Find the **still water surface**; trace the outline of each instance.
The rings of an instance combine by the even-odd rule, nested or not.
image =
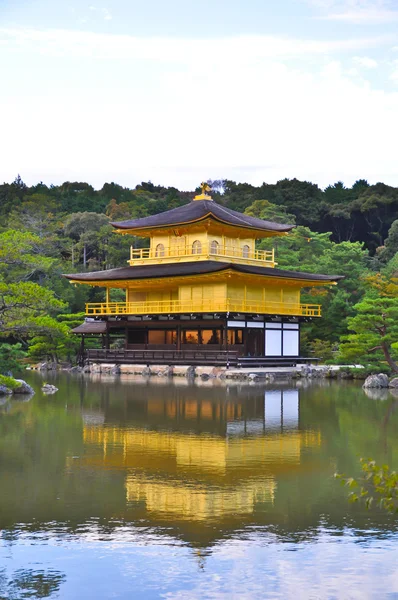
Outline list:
[[[73,377],[61,375],[54,378],[60,392],[47,397],[40,392],[41,376],[32,374],[29,381],[38,391],[30,401],[6,400],[0,407],[0,599],[41,598],[82,599],[222,599],[295,598],[345,599],[398,598],[398,531],[396,518],[377,511],[368,512],[347,502],[347,492],[332,478],[335,471],[357,475],[359,456],[370,456],[398,468],[398,400],[389,393],[368,397],[359,385],[318,382],[302,387],[204,383],[190,385],[185,380],[177,381]]]

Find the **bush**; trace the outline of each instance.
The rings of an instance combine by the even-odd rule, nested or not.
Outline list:
[[[391,371],[386,365],[368,365],[363,368],[347,367],[341,368],[339,371],[340,374],[344,374],[346,379],[351,379],[364,380],[370,375],[378,374],[383,373],[390,375]]]
[[[19,387],[20,385],[14,378],[6,376],[0,374],[0,385],[4,385],[5,386],[11,390],[13,390]]]
[[[319,358],[322,362],[331,361],[334,356],[334,347],[332,343],[328,341],[326,341],[319,339],[315,339],[309,343],[310,350],[315,358]]]

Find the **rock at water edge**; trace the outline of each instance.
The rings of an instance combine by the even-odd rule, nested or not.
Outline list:
[[[378,373],[380,374],[371,375],[367,377],[363,385],[364,388],[388,388],[389,386],[389,379],[387,375],[382,373]]]
[[[20,385],[17,388],[13,389],[13,393],[16,394],[33,394],[35,393],[32,387],[23,380],[18,379],[14,380]]]
[[[12,390],[11,390],[4,385],[0,385],[0,396],[3,395],[11,395],[13,393]]]

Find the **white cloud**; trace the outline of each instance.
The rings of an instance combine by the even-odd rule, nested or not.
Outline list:
[[[357,56],[352,59],[355,64],[361,67],[368,69],[373,69],[377,67],[378,66],[378,62],[376,60],[366,56]]]
[[[142,38],[125,35],[98,34],[90,32],[58,30],[12,29],[0,29],[0,41],[8,43],[10,51],[14,48],[47,53],[54,55],[119,59],[137,59],[169,61],[189,64],[193,61],[227,61],[235,60],[239,63],[274,58],[293,58],[309,55],[319,56],[333,53],[374,47],[385,41],[385,37],[355,38],[335,41],[309,40],[271,36],[249,35],[218,39],[200,40],[196,39],[160,38]]]
[[[396,4],[387,0],[309,0],[312,5],[324,11],[324,15],[320,18],[335,21],[345,22],[355,24],[369,24],[373,25],[393,22],[398,20],[398,10],[396,10]]]
[[[316,181],[322,185],[341,179],[349,183],[360,177],[397,184],[394,141],[398,136],[398,93],[372,90],[370,83],[347,75],[338,60],[327,59],[330,51],[372,45],[375,41],[322,42],[260,37],[243,37],[213,40],[142,39],[125,36],[110,36],[61,31],[53,32],[29,31],[6,34],[10,43],[0,45],[0,53],[8,54],[8,69],[2,77],[13,82],[4,87],[0,100],[2,143],[0,150],[1,178],[11,181],[19,171],[28,183],[40,180],[57,183],[66,180],[88,180],[98,187],[110,179],[130,186],[144,179],[191,189],[200,179],[225,177],[257,183],[295,176]],[[36,66],[34,78],[19,69],[36,52],[37,61],[44,64],[42,75]]]
[[[338,13],[331,13],[324,17],[328,20],[340,21],[355,24],[373,24],[371,25],[388,23],[398,21],[398,11],[375,9],[361,9],[357,10],[349,11]]]

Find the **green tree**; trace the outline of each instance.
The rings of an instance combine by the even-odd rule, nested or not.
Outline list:
[[[18,343],[14,344],[2,343],[0,345],[0,374],[7,375],[5,374],[17,372],[21,370],[21,366],[20,361],[26,357],[26,353],[22,349],[22,344]]]
[[[245,210],[245,214],[261,219],[284,224],[295,224],[296,220],[295,215],[287,213],[286,207],[273,204],[267,200],[257,200]]]
[[[86,267],[90,258],[95,259],[100,263],[100,251],[106,243],[106,240],[112,229],[109,223],[109,218],[105,215],[92,212],[79,212],[71,214],[66,220],[64,227],[64,233],[76,242],[71,251],[75,250],[82,255],[83,266]],[[73,257],[72,262],[77,262]]]
[[[46,315],[46,316],[37,317],[34,322],[34,330],[37,334],[30,338],[28,355],[35,360],[44,358],[53,362],[58,363],[60,358],[66,354],[70,355],[69,338],[69,328],[66,324]]]
[[[354,306],[355,316],[348,319],[348,328],[352,333],[345,337],[339,351],[343,359],[353,360],[369,360],[369,354],[378,352],[378,357],[385,360],[393,372],[398,373],[397,353],[393,346],[398,341],[398,297],[380,297],[374,293],[366,295],[362,301]]]
[[[381,261],[387,262],[393,258],[398,252],[398,219],[393,222],[389,231],[388,236],[385,241],[385,244],[379,256]]]
[[[0,281],[0,336],[5,337],[27,338],[37,332],[51,331],[50,323],[43,324],[41,318],[56,313],[65,308],[65,303],[55,297],[52,291],[35,283],[29,282],[22,282],[15,284],[10,284]]]
[[[286,179],[277,182],[275,186],[274,196],[272,202],[285,207],[287,211],[295,215],[297,219],[297,223],[301,225],[308,225],[317,221],[319,217],[319,206],[322,200],[322,193],[317,185],[306,181],[300,181],[295,178],[290,180]]]
[[[55,230],[58,224],[58,220],[56,216],[56,204],[55,200],[47,195],[35,193],[24,198],[24,202],[18,206],[13,208],[8,218],[8,224],[9,228],[19,231],[28,231],[36,235],[40,238],[54,236]]]
[[[9,230],[0,234],[0,276],[2,276],[8,281],[14,282],[17,280],[30,280],[48,273],[56,262],[54,258],[46,255],[48,248],[46,242],[36,235],[28,232],[22,232],[13,230]]]
[[[22,340],[26,340],[37,332],[50,331],[55,323],[44,326],[40,319],[44,317],[51,317],[65,307],[65,303],[54,295],[53,291],[31,280],[36,275],[46,274],[55,263],[54,259],[42,255],[42,240],[35,234],[11,231],[0,234],[0,336]]]

